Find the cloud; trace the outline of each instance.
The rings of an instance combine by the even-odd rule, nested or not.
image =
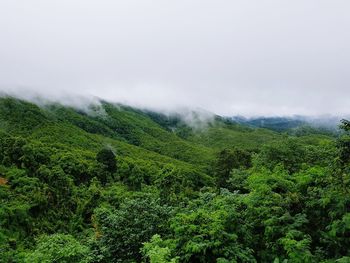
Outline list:
[[[350,18],[348,14],[350,2],[342,0],[279,1],[275,0],[219,1],[202,0],[156,1],[71,0],[51,1],[41,0],[21,1],[3,0],[0,4],[0,91],[14,92],[22,87],[20,93],[34,91],[46,97],[72,99],[78,95],[90,98],[94,96],[138,106],[169,110],[181,107],[197,107],[220,114],[229,115],[241,115],[342,114],[349,113],[350,83],[350,34]]]

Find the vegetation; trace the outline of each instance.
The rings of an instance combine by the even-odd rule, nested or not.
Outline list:
[[[260,128],[252,128],[216,117],[200,129],[191,127],[178,116],[167,116],[103,102],[84,111],[52,104],[40,107],[34,104],[12,98],[0,98],[0,262],[139,262],[162,263],[191,262],[286,262],[350,262],[350,123],[344,119],[341,126],[342,132],[337,136],[312,129],[304,133],[281,133]]]

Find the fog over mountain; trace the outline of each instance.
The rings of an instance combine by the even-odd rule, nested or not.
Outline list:
[[[349,114],[350,82],[350,17],[348,13],[350,1],[341,0],[279,1],[275,0],[223,1],[194,0],[186,1],[148,1],[74,0],[48,1],[40,0],[24,1],[2,0],[0,4],[0,91],[32,99],[34,94],[72,104],[84,103],[97,97],[143,107],[171,110],[181,107],[200,108],[226,116],[242,115],[249,116],[320,115],[327,114],[336,116]]]

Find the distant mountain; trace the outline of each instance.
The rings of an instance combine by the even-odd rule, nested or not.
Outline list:
[[[298,118],[286,117],[265,117],[251,118],[237,117],[233,117],[232,119],[237,122],[241,124],[245,124],[254,127],[265,128],[277,131],[283,131],[302,126],[307,124],[308,123],[303,120]]]
[[[301,130],[310,129],[315,130],[312,132],[327,133],[334,133],[338,131],[338,127],[341,117],[329,116],[313,117],[303,116],[281,117],[256,117],[248,118],[240,116],[235,116],[230,118],[232,121],[252,127],[257,128],[264,128],[279,132],[288,132],[293,133],[298,132]]]

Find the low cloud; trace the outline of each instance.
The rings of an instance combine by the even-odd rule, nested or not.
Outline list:
[[[181,0],[172,2],[131,0],[127,1],[103,0],[99,1],[81,0],[45,1],[41,0],[23,1],[2,0],[0,4],[0,91],[14,93],[22,97],[28,97],[29,90],[51,100],[57,100],[65,104],[85,104],[96,97],[137,106],[161,110],[173,110],[181,108],[199,108],[222,115],[243,115],[248,116],[265,115],[313,115],[328,114],[337,115],[350,113],[350,75],[347,71],[350,67],[350,17],[348,13],[350,2],[345,0],[275,1],[266,0],[238,1]]]

